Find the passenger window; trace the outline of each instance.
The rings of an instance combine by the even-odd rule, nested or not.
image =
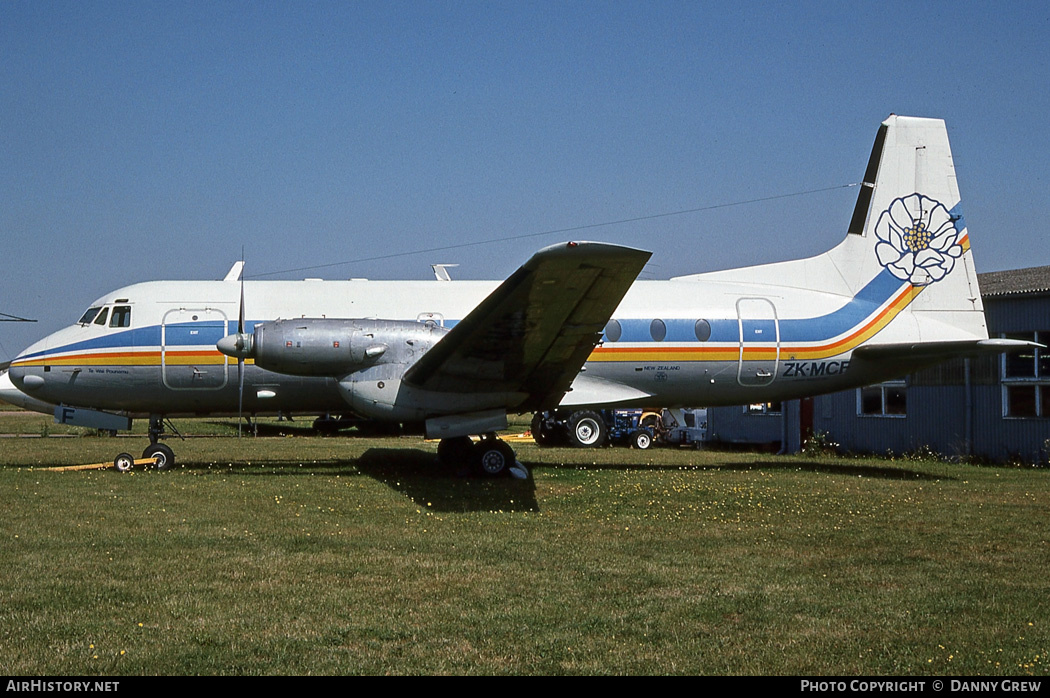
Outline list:
[[[696,321],[694,328],[695,335],[698,341],[705,342],[709,340],[711,335],[711,327],[709,322],[703,318]]]
[[[131,310],[130,306],[117,306],[113,308],[111,320],[109,326],[112,328],[117,328],[130,327],[130,320]]]
[[[77,323],[84,325],[90,324],[95,317],[98,313],[100,309],[99,307],[94,307],[88,309],[83,315]]]
[[[96,318],[94,322],[95,325],[105,326],[108,315],[109,309],[107,308],[103,308]]]

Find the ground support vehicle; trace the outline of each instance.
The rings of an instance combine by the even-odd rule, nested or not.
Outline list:
[[[554,446],[559,445],[585,448],[619,443],[640,449],[647,449],[655,443],[661,421],[659,413],[636,408],[631,409],[583,410],[572,411],[566,410],[536,413],[532,421],[531,429],[534,440],[541,446]]]

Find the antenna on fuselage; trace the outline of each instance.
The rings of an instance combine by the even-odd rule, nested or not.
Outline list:
[[[242,254],[242,259],[235,262],[223,280],[226,281],[236,281],[243,280],[243,270],[245,262],[244,262]]]
[[[432,268],[434,272],[435,276],[438,281],[451,281],[451,277],[448,271],[449,268],[459,267],[459,264],[431,264]]]

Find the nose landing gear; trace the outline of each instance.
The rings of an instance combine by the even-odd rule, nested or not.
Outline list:
[[[165,418],[160,415],[151,415],[149,421],[148,434],[151,444],[145,448],[140,459],[136,459],[128,453],[122,453],[114,459],[114,465],[119,472],[126,472],[132,470],[134,466],[142,466],[159,470],[168,470],[174,467],[176,460],[172,449],[159,441],[165,430]],[[172,424],[172,431],[181,436]]]

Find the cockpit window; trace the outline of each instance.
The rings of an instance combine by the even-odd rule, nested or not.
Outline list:
[[[117,328],[130,327],[130,322],[131,310],[130,306],[114,306],[109,326],[112,328]]]
[[[85,325],[90,324],[95,317],[101,309],[100,307],[92,307],[86,311],[78,322],[80,324]]]
[[[103,308],[94,321],[94,324],[102,326],[105,326],[106,322],[108,316],[109,308]]]

